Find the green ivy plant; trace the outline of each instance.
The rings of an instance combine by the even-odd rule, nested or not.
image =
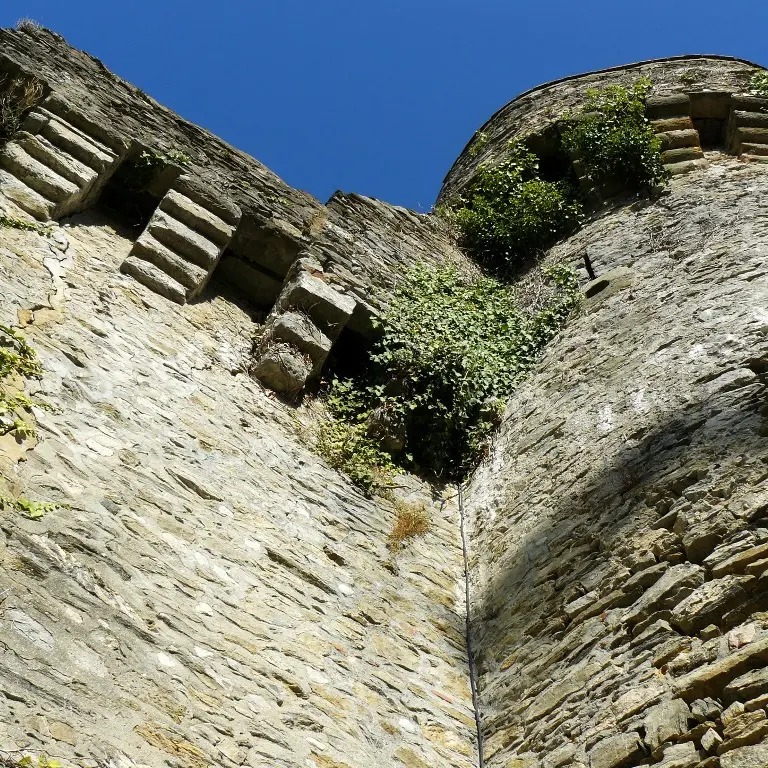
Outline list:
[[[768,71],[759,71],[752,75],[749,82],[748,87],[751,94],[768,98]]]
[[[41,378],[42,369],[35,352],[18,332],[6,326],[0,326],[0,435],[14,433],[19,440],[35,436],[35,429],[23,417],[23,411],[28,411],[34,406],[46,407],[44,403],[35,400],[22,393],[11,392],[5,385],[11,377],[16,375],[26,378]]]
[[[8,509],[22,514],[32,520],[36,520],[48,513],[58,509],[64,508],[64,505],[54,503],[42,502],[30,500],[24,497],[13,498],[8,496],[0,496],[0,509]]]
[[[581,208],[567,182],[550,182],[539,179],[539,160],[521,141],[510,142],[507,158],[497,165],[481,164],[470,187],[457,202],[441,209],[442,214],[454,222],[461,232],[463,244],[474,255],[486,263],[503,269],[515,264],[526,256],[547,247],[560,236],[579,225]]]
[[[402,432],[402,462],[414,469],[445,476],[463,476],[484,455],[490,434],[499,419],[502,404],[533,365],[547,342],[558,332],[579,300],[576,273],[562,265],[544,269],[548,292],[543,307],[530,315],[519,311],[513,290],[498,279],[487,277],[465,280],[453,267],[435,269],[421,264],[408,271],[380,325],[382,336],[374,348],[364,378],[335,382],[328,403],[337,423],[344,423],[375,454],[373,466],[386,465],[380,442],[370,439],[380,433],[382,420],[390,431]]]
[[[348,382],[339,382],[329,397],[329,405],[334,418],[320,426],[317,436],[316,449],[331,467],[342,472],[368,495],[385,494],[391,484],[392,476],[395,466],[390,455],[381,449],[379,443],[368,435],[366,423],[368,412]],[[352,403],[360,406],[358,410],[354,410]]]
[[[645,101],[652,82],[647,78],[640,78],[630,89],[614,84],[601,89],[591,89],[586,92],[586,100],[579,114],[566,116],[561,135],[563,146],[575,157],[580,159],[590,177],[597,183],[618,179],[630,186],[642,189],[650,188],[665,181],[668,175],[661,158],[661,143],[645,115]]]

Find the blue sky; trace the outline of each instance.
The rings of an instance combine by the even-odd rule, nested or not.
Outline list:
[[[516,2],[512,0],[256,0],[136,0],[116,3],[110,0],[2,0],[0,26],[12,26],[19,17],[31,17],[65,36],[71,44],[89,51],[109,67],[185,117],[205,127],[260,159],[288,182],[325,200],[337,189],[359,192],[419,210],[430,209],[445,173],[472,133],[499,107],[525,89],[562,76],[643,59],[687,53],[724,53],[768,64],[768,2],[744,0],[724,14],[722,3],[678,1],[562,0]]]

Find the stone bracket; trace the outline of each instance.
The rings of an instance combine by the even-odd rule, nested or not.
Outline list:
[[[241,215],[238,207],[225,201],[210,199],[189,177],[180,176],[166,194],[122,265],[120,269],[160,295],[182,304],[200,294],[209,280],[225,249],[233,237]]]

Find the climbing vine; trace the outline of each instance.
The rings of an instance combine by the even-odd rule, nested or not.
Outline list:
[[[748,87],[750,92],[754,95],[760,96],[768,98],[768,71],[760,71],[752,75]]]
[[[586,92],[586,100],[579,113],[566,116],[566,121],[561,133],[563,145],[573,156],[580,159],[590,177],[597,183],[618,179],[632,187],[649,188],[662,182],[668,177],[661,156],[660,141],[645,115],[645,101],[652,82],[647,78],[640,78],[630,89],[614,84],[601,89],[591,89]]]
[[[364,452],[354,453],[353,472],[340,465],[354,481],[368,480],[356,467],[375,451],[373,466],[391,468],[391,453],[407,468],[456,478],[471,469],[484,454],[492,428],[498,423],[504,401],[535,362],[545,344],[556,334],[579,299],[575,273],[561,265],[545,269],[548,294],[541,308],[529,315],[519,310],[513,289],[494,277],[463,279],[454,268],[431,268],[420,264],[408,272],[380,323],[382,336],[373,349],[364,376],[334,383],[328,403],[335,420],[329,429],[352,430]]]
[[[42,369],[34,351],[22,336],[12,329],[4,326],[0,326],[0,436],[13,433],[20,439],[35,436],[34,427],[27,421],[23,414],[34,406],[42,404],[22,393],[13,391],[11,378],[18,376],[25,378],[41,378]]]
[[[464,246],[474,255],[487,264],[505,269],[530,254],[547,247],[560,236],[578,226],[581,208],[567,182],[549,182],[539,178],[539,162],[537,156],[518,141],[510,143],[506,159],[497,165],[481,164],[469,189],[459,199],[439,212],[458,226]]]
[[[581,226],[582,209],[572,177],[551,181],[541,178],[539,160],[521,139],[509,143],[504,159],[496,165],[481,164],[464,194],[435,211],[457,227],[462,244],[495,275],[467,280],[452,268],[413,267],[404,277],[379,325],[381,336],[371,352],[363,374],[333,383],[327,400],[333,419],[320,430],[319,452],[369,493],[382,492],[397,464],[423,473],[461,478],[483,457],[504,403],[576,306],[579,294],[575,273],[561,265],[533,269],[545,281],[536,301],[519,301],[515,284],[508,283],[516,265]],[[595,184],[617,179],[644,191],[666,180],[659,141],[645,115],[645,101],[652,83],[644,77],[629,88],[614,86],[588,91],[581,111],[565,117],[561,129],[562,150],[579,159]],[[468,153],[475,157],[488,139],[479,133]]]
[[[18,379],[38,379],[42,377],[43,370],[34,350],[20,334],[11,328],[0,325],[0,436],[11,434],[19,441],[37,436],[35,428],[26,418],[33,407],[50,409],[48,404],[18,391]],[[9,509],[23,514],[32,519],[37,519],[49,512],[64,505],[29,500],[23,497],[12,497],[0,493],[0,509]]]

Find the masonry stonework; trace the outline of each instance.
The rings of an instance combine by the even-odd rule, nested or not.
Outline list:
[[[40,98],[0,152],[0,208],[5,216],[41,227],[0,229],[0,323],[20,328],[40,355],[46,374],[26,387],[52,409],[35,409],[37,439],[0,438],[0,472],[8,492],[59,504],[37,520],[0,512],[0,759],[47,753],[72,766],[102,767],[479,768],[764,768],[768,763],[768,350],[766,102],[744,92],[756,65],[722,57],[685,57],[633,65],[542,86],[510,103],[488,122],[451,169],[440,199],[446,201],[466,188],[480,162],[500,159],[510,138],[527,136],[553,174],[564,158],[552,156],[560,115],[577,107],[587,87],[651,77],[648,116],[661,136],[672,181],[655,199],[623,198],[584,188],[595,205],[586,226],[542,257],[580,268],[588,255],[596,278],[583,277],[583,304],[510,401],[489,456],[463,487],[434,491],[414,477],[400,476],[395,496],[430,508],[431,531],[395,555],[386,547],[398,500],[368,499],[310,450],[316,408],[289,400],[321,374],[328,359],[366,343],[404,268],[420,261],[478,271],[440,219],[340,191],[326,205],[287,185],[258,162],[178,117],[48,30],[0,30],[0,74],[40,80]],[[578,175],[578,157],[564,160]]]

